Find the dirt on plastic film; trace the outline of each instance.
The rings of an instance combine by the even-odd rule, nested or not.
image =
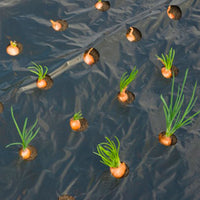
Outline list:
[[[106,13],[96,12],[92,4],[96,2],[71,1],[51,2],[48,6],[43,2],[40,8],[41,1],[34,1],[33,6],[20,0],[20,3],[6,8],[9,16],[5,17],[5,12],[1,12],[3,33],[1,33],[1,38],[6,38],[4,33],[11,38],[2,41],[2,46],[6,47],[8,40],[12,39],[22,42],[24,49],[18,58],[10,58],[5,52],[1,54],[2,65],[1,88],[12,88],[0,91],[4,109],[0,119],[1,125],[0,172],[2,188],[0,196],[5,199],[57,199],[62,194],[69,194],[78,199],[101,199],[105,200],[126,199],[199,199],[199,167],[200,162],[198,158],[199,150],[199,117],[195,118],[194,122],[191,126],[178,130],[176,134],[178,141],[176,145],[168,148],[161,145],[157,139],[159,132],[165,128],[164,115],[160,98],[161,93],[168,99],[171,86],[171,80],[165,80],[160,73],[161,66],[155,55],[168,52],[171,46],[176,50],[174,63],[179,69],[179,73],[175,80],[175,84],[180,84],[183,79],[186,68],[190,68],[185,88],[185,95],[186,101],[190,96],[192,87],[199,76],[199,50],[197,42],[199,17],[196,13],[199,8],[199,1],[180,1],[179,5],[182,10],[182,18],[178,21],[173,21],[168,18],[166,12],[169,1],[133,2],[122,1],[118,3],[110,1],[111,7]],[[50,73],[67,61],[77,56],[77,50],[81,55],[89,46],[93,46],[99,51],[101,58],[92,68],[81,62],[65,71],[55,78],[53,87],[49,91],[32,90],[28,93],[22,93],[17,99],[12,94],[13,88],[23,86],[18,84],[31,74],[24,69],[33,61],[50,66]],[[38,135],[32,143],[37,149],[38,155],[34,161],[24,162],[18,159],[18,148],[14,147],[5,150],[5,145],[19,139],[10,115],[10,108],[11,104],[15,110],[16,120],[22,123],[25,117],[29,117],[30,124],[37,118],[41,129]],[[103,141],[105,136],[112,138],[116,135],[121,141],[120,157],[129,167],[129,175],[121,180],[114,179],[109,172],[109,168],[100,163],[99,158],[92,154],[98,143]],[[139,70],[136,80],[127,88],[136,95],[135,101],[130,105],[122,106],[115,98],[119,88],[120,76],[126,71],[130,71],[136,64]],[[68,124],[70,118],[76,109],[81,109],[90,124],[89,129],[82,133],[73,133]],[[69,27],[65,33],[59,34],[52,31],[48,19],[58,17],[69,21]],[[126,31],[129,26],[137,26],[144,37],[136,44],[129,43],[125,38]],[[199,99],[194,110],[197,111],[199,106]],[[6,22],[10,22],[11,26],[7,27]],[[37,34],[33,31],[37,29]],[[19,32],[20,27],[23,31]],[[1,5],[1,9],[5,8]]]

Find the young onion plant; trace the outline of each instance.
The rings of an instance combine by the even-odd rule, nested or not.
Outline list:
[[[120,93],[119,91],[117,98],[118,96],[118,100],[122,103],[130,103],[135,99],[135,95],[129,91],[126,90],[129,84],[135,79],[138,72],[138,71],[135,66],[130,74],[129,75],[126,71],[121,77],[120,82]]]
[[[45,65],[44,67],[40,65],[35,64],[37,63],[31,62],[35,65],[33,66],[28,67],[32,73],[36,74],[38,77],[36,81],[36,84],[38,88],[43,89],[47,87],[47,85],[50,89],[50,86],[48,86],[47,79],[46,79],[48,70],[48,69]],[[48,79],[50,79],[51,81],[50,76]]]
[[[101,159],[100,162],[110,167],[110,171],[112,175],[116,178],[122,178],[125,174],[127,171],[127,165],[123,162],[120,161],[119,154],[120,144],[119,140],[115,135],[115,139],[117,140],[117,147],[114,142],[115,141],[111,141],[108,137],[105,137],[107,141],[108,142],[103,142],[99,144],[98,144],[97,148],[97,152],[92,152],[95,154],[101,157],[102,161]]]
[[[102,160],[100,162],[110,167],[116,168],[119,167],[120,163],[121,163],[120,160],[119,155],[120,143],[117,137],[115,136],[116,139],[118,144],[118,147],[116,147],[115,143],[112,141],[107,137],[105,137],[108,142],[103,142],[99,144],[98,143],[97,150],[98,153],[94,152],[93,153],[101,157]]]
[[[110,8],[110,4],[109,1],[105,1],[99,0],[95,3],[95,8],[100,11],[106,11]]]
[[[70,126],[72,130],[81,132],[86,130],[88,127],[88,123],[86,119],[82,116],[82,112],[80,111],[78,112],[76,112],[70,120]]]
[[[127,72],[126,72],[121,76],[120,83],[120,92],[124,91],[122,90],[126,90],[126,89],[131,82],[135,79],[138,72],[138,70],[136,70],[136,66],[135,66],[129,76]]]
[[[175,100],[173,95],[174,91],[174,75],[173,77],[171,89],[171,95],[170,99],[169,106],[167,104],[165,100],[162,95],[162,93],[160,97],[163,103],[163,108],[166,121],[166,126],[165,137],[170,137],[174,134],[176,130],[191,123],[193,118],[199,114],[200,112],[200,110],[192,115],[188,117],[188,115],[194,106],[197,100],[197,97],[195,97],[196,88],[197,86],[197,81],[193,89],[192,95],[186,108],[185,111],[182,111],[182,108],[184,100],[184,96],[183,92],[188,73],[188,68],[185,73],[185,76],[181,88],[179,85],[177,93]]]
[[[40,129],[41,128],[36,129],[36,131],[34,131],[32,130],[36,127],[37,123],[37,119],[35,122],[32,127],[28,130],[27,129],[27,123],[28,119],[26,116],[24,123],[22,131],[20,129],[15,119],[13,111],[13,107],[11,105],[11,115],[17,130],[19,135],[21,139],[21,142],[15,142],[7,145],[6,148],[14,145],[18,145],[22,146],[22,151],[21,151],[23,155],[25,154],[23,152],[27,151],[29,148],[29,145],[32,140],[33,140],[38,133]],[[27,159],[29,159],[25,157],[25,158],[20,154],[20,157],[21,155],[23,159]],[[28,151],[29,157],[31,152],[29,151]]]
[[[158,56],[157,55],[157,59],[161,61],[164,65],[166,69],[170,70],[172,67],[173,62],[175,55],[175,49],[174,51],[172,47],[169,52],[169,55],[164,56],[166,55],[162,54],[161,53],[162,58]]]
[[[31,66],[27,68],[31,70],[29,71],[37,75],[38,76],[38,80],[40,80],[44,79],[48,71],[48,70],[47,66],[44,66],[44,67],[41,65],[39,65],[34,62],[32,62],[34,66]],[[45,67],[45,72],[44,70]]]
[[[83,118],[82,113],[80,110],[79,112],[75,113],[73,117],[74,120],[78,120]]]

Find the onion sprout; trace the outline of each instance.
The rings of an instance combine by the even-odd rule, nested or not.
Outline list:
[[[81,111],[80,111],[76,113],[75,113],[73,117],[74,121],[75,120],[83,119]]]
[[[22,142],[18,142],[12,143],[7,145],[6,148],[11,146],[14,145],[21,145],[24,151],[27,147],[28,147],[29,143],[34,139],[38,132],[39,132],[40,128],[38,128],[34,133],[33,130],[37,124],[37,119],[31,128],[27,131],[26,127],[27,125],[28,118],[25,118],[24,125],[23,124],[23,129],[22,131],[20,130],[18,125],[15,119],[12,106],[11,107],[11,115],[18,132],[18,133],[20,137]]]
[[[190,112],[196,103],[197,97],[195,97],[195,93],[197,85],[197,81],[193,89],[192,95],[188,104],[185,110],[182,114],[182,117],[181,114],[181,110],[184,100],[184,96],[183,92],[186,80],[187,79],[188,69],[187,69],[185,73],[185,75],[183,83],[181,89],[179,85],[175,102],[173,102],[174,84],[174,74],[173,77],[171,89],[171,92],[170,105],[168,106],[162,95],[162,93],[160,97],[163,103],[163,108],[165,116],[166,122],[166,136],[170,137],[175,131],[183,126],[187,125],[191,123],[193,118],[200,113],[200,110],[191,116],[186,119],[185,120],[186,117]]]
[[[16,47],[17,46],[17,42],[15,41],[10,41],[10,45],[13,47]]]
[[[35,64],[37,63],[31,62],[35,65],[33,66],[27,67],[32,70],[30,70],[30,71],[38,76],[38,80],[40,80],[44,79],[44,78],[46,75],[48,71],[48,69],[46,65],[45,67],[44,65],[45,71],[45,73],[43,67],[43,66],[39,65]]]
[[[122,90],[126,88],[135,78],[138,72],[138,70],[136,70],[136,66],[135,66],[129,76],[126,71],[121,77],[120,84],[120,92],[122,92]]]
[[[161,54],[162,58],[158,56],[156,56],[158,60],[160,60],[164,65],[166,69],[170,70],[172,67],[173,62],[175,54],[175,50],[174,50],[171,48],[169,52],[169,55],[164,56],[164,54]]]
[[[105,137],[108,142],[104,142],[97,145],[97,152],[92,152],[95,154],[101,157],[102,160],[100,162],[110,167],[116,168],[119,167],[121,162],[120,161],[119,155],[120,143],[117,137],[115,136],[116,139],[118,144],[118,147],[116,147],[115,143],[109,139],[110,138]]]

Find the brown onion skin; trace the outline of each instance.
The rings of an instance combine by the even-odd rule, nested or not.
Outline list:
[[[18,49],[17,45],[12,45],[12,42],[11,44],[7,46],[6,50],[7,54],[12,55],[10,56],[15,56],[19,54],[20,52],[19,47]]]
[[[57,21],[50,20],[51,24],[52,24],[52,28],[56,31],[60,31],[62,27],[61,23],[60,23]]]
[[[109,8],[110,10],[110,2],[108,1],[99,1],[95,3],[95,8],[98,10],[103,12],[108,10]]]
[[[103,7],[103,3],[100,1],[99,1],[95,4],[95,8],[98,10],[99,10]]]
[[[74,120],[72,117],[70,120],[70,126],[72,130],[77,131],[81,128],[81,125],[80,120]]]
[[[170,136],[166,136],[166,132],[164,131],[160,133],[158,137],[159,142],[163,145],[166,146],[171,146],[176,144],[177,143],[177,139],[175,135],[173,134]]]
[[[20,157],[24,160],[26,160],[30,158],[31,154],[31,150],[27,147],[26,149],[21,148],[19,152]]]
[[[95,64],[99,59],[100,56],[98,51],[94,48],[91,48],[89,49],[84,52],[83,59],[86,64],[91,65]]]
[[[163,76],[164,77],[168,79],[172,77],[172,70],[170,69],[165,68],[167,67],[162,67],[161,70],[161,72]]]
[[[42,80],[37,80],[36,83],[37,87],[41,89],[41,88],[45,88],[47,85],[47,81],[44,79],[40,79]]]
[[[127,40],[129,40],[131,42],[135,42],[140,41],[142,37],[142,32],[141,34],[140,30],[135,27],[130,27],[127,31],[126,36]]]
[[[169,5],[167,10],[167,14],[170,19],[175,20],[179,20],[182,16],[182,12],[180,8],[178,6],[174,5]]]
[[[125,163],[123,162],[121,162],[120,166],[116,168],[110,167],[110,171],[113,177],[117,178],[118,179],[122,178],[125,174],[127,169],[127,167]]]
[[[119,101],[122,102],[126,102],[128,99],[128,94],[126,92],[127,87],[123,89],[118,95],[119,96],[117,96]]]
[[[85,54],[83,58],[85,63],[89,65],[93,65],[95,62],[93,56],[88,53],[86,54]]]
[[[164,135],[164,136],[159,134],[159,142],[164,145],[167,146],[171,146],[172,141],[171,138]]]

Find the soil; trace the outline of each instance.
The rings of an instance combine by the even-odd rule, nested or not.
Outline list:
[[[65,20],[60,19],[56,21],[59,22],[62,26],[60,30],[58,31],[64,31],[68,28],[68,24],[66,20]]]
[[[59,197],[58,200],[74,200],[76,199],[72,196],[67,195],[63,195]]]
[[[142,36],[142,34],[139,29],[138,29],[134,27],[131,27],[133,28],[133,32],[132,35],[134,35],[135,39],[133,42],[137,42],[137,41],[141,40]],[[131,28],[130,28],[128,29],[126,34],[130,34],[131,30]]]
[[[110,4],[109,1],[102,1],[103,7],[102,5],[101,9],[97,9],[100,11],[106,11],[110,8]]]
[[[31,153],[30,158],[26,159],[28,161],[34,160],[37,156],[37,151],[35,147],[31,145],[29,145],[28,148],[30,149]],[[19,150],[20,151],[22,148],[19,149]]]
[[[20,54],[23,50],[23,45],[21,43],[17,42],[16,42],[18,49],[19,47],[19,49]]]
[[[81,126],[77,131],[80,132],[85,131],[88,127],[88,121],[84,118],[80,119],[79,119]]]
[[[4,106],[2,102],[0,102],[0,112],[1,114],[4,110]]]
[[[47,83],[47,86],[43,88],[38,88],[42,90],[47,90],[51,88],[53,85],[53,79],[51,79],[51,77],[47,74],[44,79]],[[36,79],[36,81],[37,81],[37,80]]]
[[[90,53],[89,53],[94,59],[94,63],[93,63],[94,65],[97,61],[98,62],[100,55],[98,51],[97,51],[94,47]],[[88,53],[89,52],[91,48],[87,50],[86,50],[84,54],[84,55]]]
[[[182,15],[182,11],[181,10],[178,6],[174,5],[170,5],[170,9],[168,8],[170,10],[167,10],[167,13],[169,13],[173,15],[173,18],[171,19],[175,20],[179,20],[180,19]]]
[[[173,72],[175,77],[178,75],[179,71],[179,69],[175,66],[173,65],[171,69],[173,75]]]
[[[124,176],[120,178],[122,178],[128,176],[129,172],[129,168],[127,164],[125,162],[126,168],[126,170]],[[121,163],[122,163],[122,162],[121,161]]]
[[[170,136],[170,137],[172,141],[171,140],[171,145],[169,146],[175,145],[177,142],[177,138],[174,134]],[[163,136],[167,133],[165,131],[161,132],[160,134],[158,134]]]
[[[131,104],[135,99],[135,95],[130,91],[127,90],[125,91],[128,96],[128,99],[124,102],[122,102],[118,99],[120,103],[122,103],[124,105]],[[120,93],[119,91],[118,94]]]

